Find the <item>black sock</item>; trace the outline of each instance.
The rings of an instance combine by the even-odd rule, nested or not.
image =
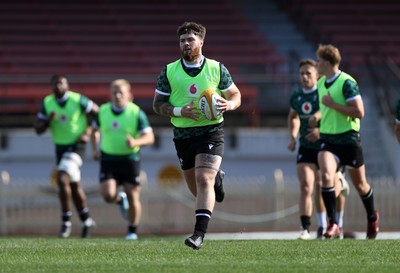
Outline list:
[[[194,234],[198,235],[204,238],[205,234],[207,231],[209,221],[211,217],[211,211],[204,209],[199,209],[195,211],[196,218],[196,222],[194,232]]]
[[[372,186],[370,190],[366,195],[362,196],[361,197],[362,201],[366,210],[367,214],[368,221],[371,222],[376,221],[376,215],[374,205],[373,191]]]
[[[63,213],[62,211],[61,219],[62,217],[62,222],[70,222],[71,220],[72,212],[70,211],[64,211]]]
[[[309,216],[303,215],[299,218],[301,219],[302,228],[305,230],[309,231],[309,228],[311,224],[311,217]]]
[[[330,224],[337,224],[336,217],[336,203],[335,188],[333,187],[326,188],[322,187],[321,190],[322,195],[323,199],[326,209],[327,214],[329,221]]]
[[[130,224],[129,226],[128,224],[128,233],[137,233],[137,226],[135,225]]]
[[[89,217],[89,209],[87,208],[82,209],[79,213],[79,216],[82,222],[85,222]]]

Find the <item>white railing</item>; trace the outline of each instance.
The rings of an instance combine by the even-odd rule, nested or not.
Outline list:
[[[223,203],[216,205],[209,228],[210,232],[274,231],[299,231],[300,223],[298,211],[299,184],[296,177],[284,177],[277,172],[274,179],[270,180],[263,176],[253,177],[239,177],[226,179],[225,184],[227,195]],[[20,235],[47,236],[56,235],[60,222],[59,204],[56,190],[46,181],[33,181],[29,179],[14,181],[7,178],[7,173],[3,171],[0,186],[0,229],[2,235]],[[142,195],[143,215],[140,230],[141,234],[174,234],[191,233],[194,223],[194,200],[183,183],[177,186],[162,186],[153,181],[148,181],[143,187]],[[97,227],[93,232],[93,236],[116,235],[123,235],[126,231],[126,223],[119,214],[116,206],[105,203],[100,196],[97,180],[85,181],[85,188],[92,217],[97,221]],[[381,231],[400,231],[400,216],[399,181],[386,177],[368,179],[375,189],[375,201],[381,217]],[[346,202],[344,225],[345,231],[364,231],[366,227],[366,215],[360,198],[351,185],[351,193]],[[73,234],[78,235],[80,231],[80,223],[74,210],[73,221]],[[312,217],[312,229],[316,231],[316,216]]]

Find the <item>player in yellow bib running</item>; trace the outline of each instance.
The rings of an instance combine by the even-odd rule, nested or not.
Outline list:
[[[111,102],[101,105],[98,116],[93,123],[92,146],[93,156],[95,160],[100,160],[100,190],[105,202],[118,204],[122,215],[128,222],[128,230],[125,239],[130,240],[138,240],[137,229],[141,220],[142,208],[140,199],[141,187],[140,148],[154,143],[154,134],[145,112],[141,110],[139,106],[132,102],[131,85],[126,79],[117,79],[111,83]],[[118,186],[123,186],[123,191],[118,192]],[[100,139],[100,151],[98,150],[97,145]]]
[[[200,24],[193,22],[186,22],[177,29],[181,54],[181,58],[165,66],[158,78],[153,105],[153,109],[157,114],[169,117],[174,128],[174,141],[178,157],[188,186],[191,192],[196,198],[196,208],[195,212],[196,222],[193,235],[185,240],[185,244],[194,249],[199,249],[202,245],[214,207],[215,201],[222,202],[224,198],[224,191],[222,185],[224,173],[220,170],[224,149],[223,112],[232,111],[239,107],[241,103],[241,93],[234,83],[229,72],[224,65],[214,60],[206,58],[202,53],[203,46],[206,32],[206,28]],[[198,108],[198,99],[201,93],[207,89],[215,90],[222,97],[218,102],[218,109],[221,114],[216,120],[211,121],[202,116]]]
[[[34,126],[37,134],[42,134],[49,128],[55,145],[57,169],[57,182],[62,214],[62,224],[59,236],[63,238],[69,237],[71,232],[71,218],[72,214],[71,203],[71,198],[77,210],[83,226],[82,230],[81,237],[85,238],[89,236],[89,231],[95,224],[89,215],[89,210],[87,206],[85,193],[81,186],[81,166],[86,144],[90,138],[91,128],[89,125],[91,118],[96,115],[98,111],[98,107],[93,101],[78,93],[69,90],[69,85],[66,77],[61,75],[54,75],[50,80],[53,94],[49,95],[44,98],[42,108],[38,115]]]
[[[366,211],[367,221],[367,232],[366,237],[369,239],[375,239],[379,230],[379,215],[374,206],[374,193],[373,189],[367,181],[362,147],[360,133],[360,119],[364,117],[364,107],[362,98],[360,94],[358,85],[354,78],[339,69],[341,58],[339,50],[332,45],[320,45],[316,51],[317,61],[317,69],[321,76],[317,83],[318,88],[319,102],[321,117],[320,129],[321,147],[318,157],[318,162],[320,167],[322,180],[322,187],[321,191],[329,220],[329,224],[327,230],[324,235],[327,238],[337,237],[341,232],[335,217],[335,213],[336,201],[334,187],[334,178],[335,174],[338,169],[339,164],[348,166],[347,170],[354,186],[360,196]]]

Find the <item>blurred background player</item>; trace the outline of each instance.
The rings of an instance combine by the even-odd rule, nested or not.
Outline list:
[[[205,27],[194,22],[186,22],[177,29],[181,54],[181,58],[165,66],[158,77],[153,104],[154,111],[160,115],[170,117],[174,128],[174,141],[180,163],[189,189],[196,198],[195,214],[196,222],[193,234],[185,240],[185,244],[194,249],[198,249],[202,247],[204,239],[215,203],[215,201],[222,202],[224,198],[224,192],[222,182],[224,174],[220,169],[224,150],[223,112],[235,110],[241,103],[241,93],[234,83],[229,72],[223,64],[203,56],[202,52],[206,31]],[[208,120],[200,113],[197,103],[200,94],[207,89],[214,90],[223,97],[218,100],[218,109],[221,114],[215,121]]]
[[[400,144],[400,100],[398,100],[396,108],[395,117],[395,134],[398,141]]]
[[[340,229],[336,219],[336,202],[334,184],[335,178],[335,174],[339,167],[339,164],[348,166],[347,170],[354,186],[361,198],[365,208],[367,216],[367,232],[366,237],[369,239],[375,239],[379,230],[379,215],[374,206],[373,189],[368,183],[366,178],[365,167],[360,135],[360,119],[364,117],[364,107],[362,98],[360,94],[358,85],[354,78],[339,69],[341,58],[339,50],[332,45],[320,45],[316,51],[317,61],[317,69],[321,76],[318,82],[318,91],[320,103],[321,120],[320,125],[321,147],[318,157],[318,161],[321,173],[322,183],[322,195],[327,212],[329,223],[327,230],[324,235],[327,238],[336,237],[340,235]]]
[[[82,239],[88,237],[90,228],[94,226],[95,222],[90,218],[89,211],[86,200],[86,195],[81,186],[81,166],[86,144],[90,138],[91,128],[89,125],[91,119],[98,111],[98,107],[93,101],[78,93],[69,90],[69,85],[66,77],[62,75],[55,75],[51,77],[50,82],[53,93],[44,98],[41,111],[38,114],[34,126],[36,133],[41,134],[50,128],[52,139],[55,145],[56,155],[57,172],[56,176],[61,206],[62,218],[61,230],[59,236],[63,238],[69,237],[71,232],[71,218],[72,214],[71,205],[71,199],[72,199],[78,213],[83,226],[81,235]]]
[[[132,102],[131,84],[126,80],[122,79],[117,79],[111,83],[111,102],[101,105],[98,116],[95,120],[93,125],[92,144],[93,156],[95,160],[100,160],[100,187],[102,196],[106,202],[119,204],[122,215],[128,222],[128,232],[125,238],[128,240],[138,240],[137,229],[141,219],[142,209],[140,198],[141,188],[141,183],[140,148],[154,143],[154,134],[147,117],[145,113],[139,106]],[[101,155],[96,147],[101,137],[100,146]],[[125,190],[118,193],[118,188],[121,184]]]
[[[290,138],[288,148],[291,151],[295,151],[298,134],[300,133],[299,146],[297,158],[297,173],[300,184],[300,193],[299,204],[301,227],[302,229],[299,238],[306,240],[311,238],[310,232],[311,218],[313,208],[312,199],[313,190],[315,185],[316,189],[314,196],[317,214],[318,224],[317,238],[321,238],[321,235],[326,227],[326,213],[320,193],[320,175],[318,169],[318,154],[320,145],[318,124],[313,124],[309,121],[314,119],[313,115],[319,115],[318,94],[316,85],[318,78],[315,61],[311,59],[305,59],[300,61],[299,66],[299,76],[302,88],[297,89],[291,94],[290,101],[291,106],[288,117],[288,126]],[[341,196],[339,204],[344,208],[344,200]],[[343,224],[343,212],[337,215]],[[340,185],[337,184],[338,188],[337,193],[341,190]]]

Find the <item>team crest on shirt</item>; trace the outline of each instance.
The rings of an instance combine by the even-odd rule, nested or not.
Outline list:
[[[119,122],[115,121],[113,121],[111,125],[112,128],[114,129],[118,129],[120,126]]]
[[[67,121],[67,116],[64,114],[63,113],[60,117],[60,121],[65,122]]]
[[[311,103],[307,102],[304,102],[301,107],[303,113],[308,114],[312,112],[312,107]]]
[[[197,84],[191,84],[190,86],[189,84],[187,91],[190,96],[196,96],[199,92],[199,88]]]

